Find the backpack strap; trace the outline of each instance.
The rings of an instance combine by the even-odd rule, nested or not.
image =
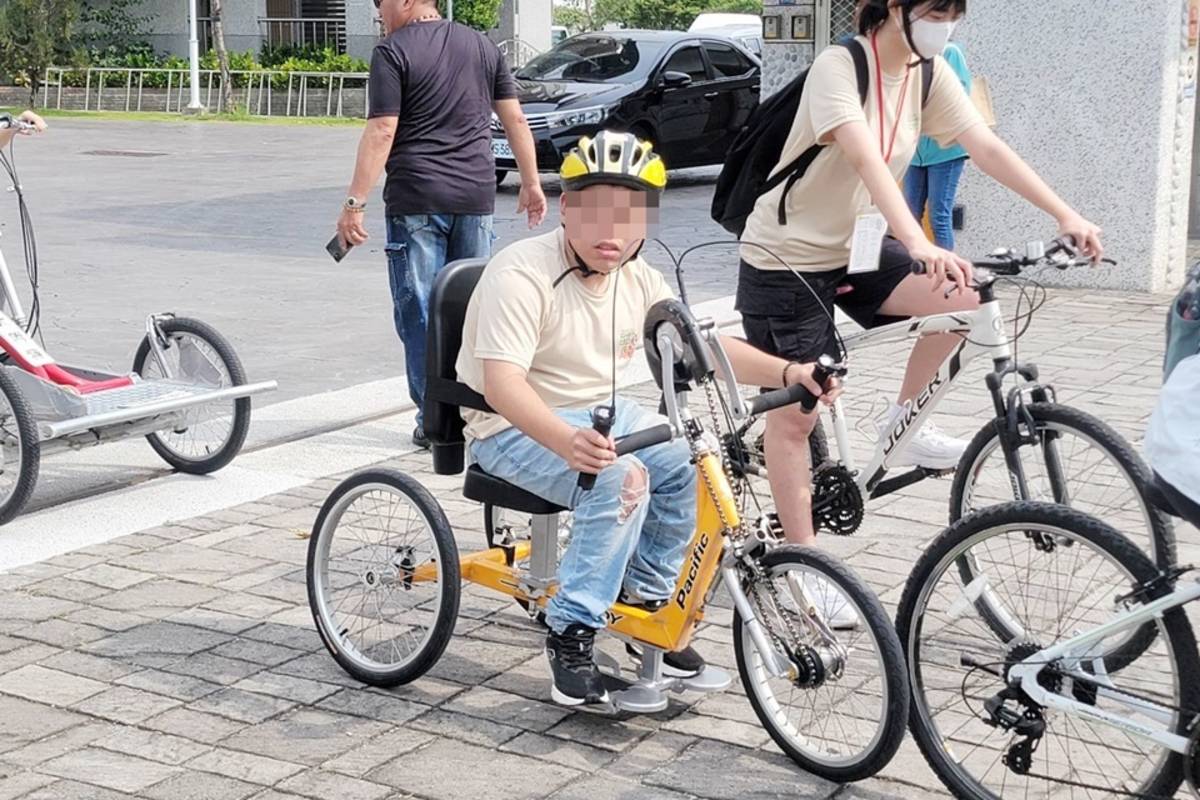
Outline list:
[[[855,69],[858,92],[861,104],[865,106],[869,90],[870,76],[868,59],[864,46],[855,38],[851,38],[842,44],[851,54]]]
[[[826,146],[815,143],[790,164],[768,180],[764,192],[772,190],[782,182],[787,180],[778,205],[778,224],[786,226],[786,198],[796,182],[802,178],[815,159]],[[838,44],[848,50],[854,63],[857,89],[861,105],[866,105],[869,88],[869,66],[865,49],[856,38],[850,38]]]
[[[921,105],[923,110],[927,106],[929,99],[932,87],[934,71],[934,59],[922,60],[920,66],[922,77],[922,92]]]

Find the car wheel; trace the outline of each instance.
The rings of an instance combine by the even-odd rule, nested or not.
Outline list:
[[[497,188],[502,185],[508,173],[508,170],[504,170],[496,169],[496,184]]]

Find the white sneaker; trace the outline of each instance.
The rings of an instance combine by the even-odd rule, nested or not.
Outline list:
[[[926,422],[915,433],[906,446],[891,454],[891,467],[919,467],[935,470],[952,469],[957,466],[968,445],[967,441],[947,435],[931,422]],[[902,406],[894,405],[877,423],[880,438],[884,437],[897,417],[903,410]]]
[[[861,622],[855,608],[837,587],[824,578],[816,575],[809,574],[804,576],[805,587],[810,599],[828,626],[834,630],[855,630]]]

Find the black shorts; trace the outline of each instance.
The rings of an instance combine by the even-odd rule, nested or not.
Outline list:
[[[905,319],[880,314],[879,309],[896,288],[912,271],[913,260],[904,246],[891,237],[884,239],[879,270],[849,275],[846,267],[829,271],[802,273],[804,282],[789,270],[761,270],[741,261],[735,307],[742,315],[747,340],[756,347],[777,356],[801,362],[815,361],[820,355],[840,356],[832,316],[835,305],[866,329]],[[843,284],[852,290],[839,295],[836,290]]]

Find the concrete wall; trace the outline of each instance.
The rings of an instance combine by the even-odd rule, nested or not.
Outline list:
[[[1052,275],[1055,283],[1159,292],[1181,283],[1184,268],[1188,218],[1195,100],[1185,92],[1187,54],[1187,0],[1094,0],[1084,9],[1074,3],[1048,3],[1043,0],[1007,0],[1003,3],[975,3],[958,34],[972,71],[989,79],[1000,133],[1067,201],[1104,228],[1108,253],[1122,263],[1116,268]],[[959,244],[963,253],[981,253],[997,246],[1050,237],[1054,232],[1052,220],[971,168],[960,195],[969,219]]]
[[[1000,3],[971,3],[969,15],[956,34],[974,74],[988,78],[1000,133],[1066,200],[1103,227],[1109,254],[1120,262],[1119,267],[1044,275],[1046,282],[1160,292],[1178,285],[1183,276],[1192,184],[1200,182],[1192,168],[1196,114],[1194,75],[1189,89],[1188,61],[1197,54],[1187,38],[1188,0],[1093,0],[1087,4],[1030,0],[1006,0]],[[965,172],[958,200],[966,206],[966,226],[958,240],[961,253],[977,256],[1000,246],[1053,237],[1054,221],[971,167]],[[809,45],[764,43],[764,95],[810,64]],[[768,7],[764,13],[787,13],[792,6]],[[828,6],[818,1],[818,13]]]
[[[552,0],[502,0],[497,29],[490,34],[496,42],[517,38],[540,52],[550,48],[550,30],[552,23]]]
[[[380,29],[376,23],[377,13],[371,0],[346,0],[345,9],[347,49],[348,54],[365,60],[369,60],[374,47],[379,40]]]

